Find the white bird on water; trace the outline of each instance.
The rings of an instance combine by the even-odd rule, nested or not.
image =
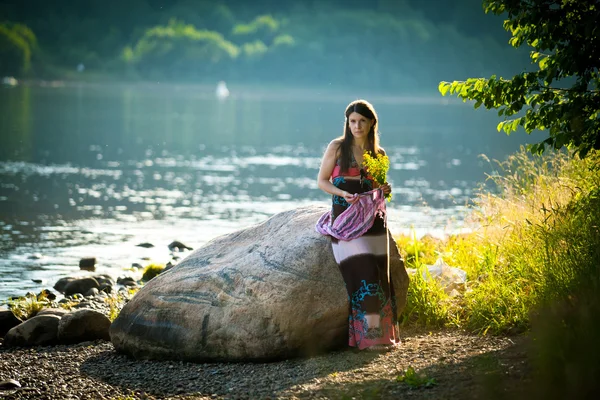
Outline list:
[[[227,98],[230,94],[229,90],[226,85],[225,81],[219,81],[216,88],[216,93],[215,91],[216,96],[219,100],[223,100]]]

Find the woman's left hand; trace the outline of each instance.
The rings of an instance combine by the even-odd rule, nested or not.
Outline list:
[[[380,186],[380,187],[383,191],[384,195],[390,194],[392,192],[391,185],[388,183],[386,183]]]

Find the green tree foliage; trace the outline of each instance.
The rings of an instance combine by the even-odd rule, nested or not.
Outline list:
[[[233,35],[242,38],[246,41],[251,40],[260,40],[270,44],[274,38],[279,29],[279,22],[270,15],[262,15],[257,17],[251,22],[247,24],[239,24],[235,26],[232,32]]]
[[[480,12],[480,0],[457,0],[450,2],[424,2],[420,0],[374,0],[370,2],[355,0],[310,0],[299,2],[284,2],[276,0],[174,0],[168,2],[157,0],[89,0],[82,2],[67,0],[22,0],[0,6],[0,14],[31,27],[39,39],[40,56],[36,70],[42,78],[66,76],[81,62],[86,68],[82,76],[99,72],[120,78],[124,72],[128,78],[214,81],[221,79],[246,83],[262,83],[347,88],[350,82],[353,88],[406,93],[427,91],[441,80],[457,76],[488,76],[495,72],[514,73],[522,55],[502,45],[507,35],[501,27],[472,17],[472,13]],[[238,49],[237,57],[225,56],[217,63],[202,61],[200,41],[186,35],[160,36],[158,30],[149,36],[153,27],[168,27],[172,18],[198,32],[212,32],[222,36],[204,40],[215,44],[229,42]]]
[[[527,44],[531,49],[530,56],[532,63],[537,65],[534,71],[524,71],[510,79],[499,78],[495,75],[490,78],[470,78],[465,81],[441,82],[439,88],[442,95],[453,94],[465,100],[475,100],[475,109],[482,105],[487,108],[499,109],[498,114],[506,118],[498,126],[498,130],[502,129],[508,134],[522,126],[528,134],[535,130],[548,130],[550,136],[542,142],[528,146],[532,153],[541,153],[548,147],[559,149],[563,147],[574,149],[583,157],[592,149],[600,149],[600,31],[597,27],[600,20],[600,2],[596,0],[583,1],[573,0],[552,1],[524,0],[484,0],[485,12],[508,15],[503,27],[513,35],[509,43],[516,48]]]
[[[31,62],[32,56],[37,46],[37,40],[33,32],[27,26],[20,24],[5,23],[0,25],[0,74],[14,76],[19,76],[28,73],[31,68]]]
[[[240,23],[234,26],[231,33],[232,37],[235,42],[240,44],[241,48],[243,61],[245,65],[254,65],[260,62],[269,51],[270,47],[274,48],[275,39],[281,44],[282,35],[277,36],[281,23],[270,15],[260,15],[255,18],[249,23]],[[287,35],[289,40],[293,41],[293,39]]]
[[[133,48],[126,48],[124,52],[125,60],[135,65],[141,73],[145,75],[154,76],[158,73],[171,77],[183,74],[188,76],[197,77],[207,73],[214,73],[218,67],[231,60],[235,59],[239,53],[238,47],[225,39],[220,33],[207,30],[198,30],[192,25],[188,25],[173,19],[165,26],[156,26],[147,30],[141,39],[137,42]]]

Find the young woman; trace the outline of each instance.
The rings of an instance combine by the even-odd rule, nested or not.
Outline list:
[[[398,342],[395,303],[393,287],[388,277],[388,248],[387,231],[381,211],[385,212],[385,203],[382,196],[391,192],[391,187],[387,183],[375,191],[379,187],[362,165],[364,152],[369,151],[373,155],[386,153],[379,145],[377,115],[372,105],[364,100],[356,100],[348,105],[345,112],[344,134],[330,142],[324,154],[318,177],[318,187],[333,196],[332,211],[322,217],[317,225],[317,230],[331,236],[334,255],[344,279],[349,298],[349,346],[361,349],[369,348],[378,350],[390,348]],[[344,228],[351,227],[355,232],[346,231],[341,236],[333,233],[331,228],[338,217],[343,221]],[[354,210],[348,209],[353,204]]]

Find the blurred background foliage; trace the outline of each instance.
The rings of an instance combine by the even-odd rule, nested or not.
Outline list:
[[[296,2],[224,0],[220,1],[188,0],[159,1],[155,0],[89,0],[84,2],[28,0],[2,2],[0,6],[0,21],[5,21],[0,27],[0,74],[5,75],[49,79],[74,77],[78,64],[85,66],[85,74],[78,74],[79,79],[91,76],[122,80],[146,80],[211,82],[218,80],[256,84],[309,86],[326,85],[341,87],[350,84],[358,88],[416,92],[425,87],[435,90],[440,80],[474,76],[511,75],[528,63],[527,53],[515,51],[507,43],[510,36],[503,28],[500,17],[484,14],[480,0],[459,0],[448,2],[432,2],[412,0],[376,0],[369,2],[329,0]]]

